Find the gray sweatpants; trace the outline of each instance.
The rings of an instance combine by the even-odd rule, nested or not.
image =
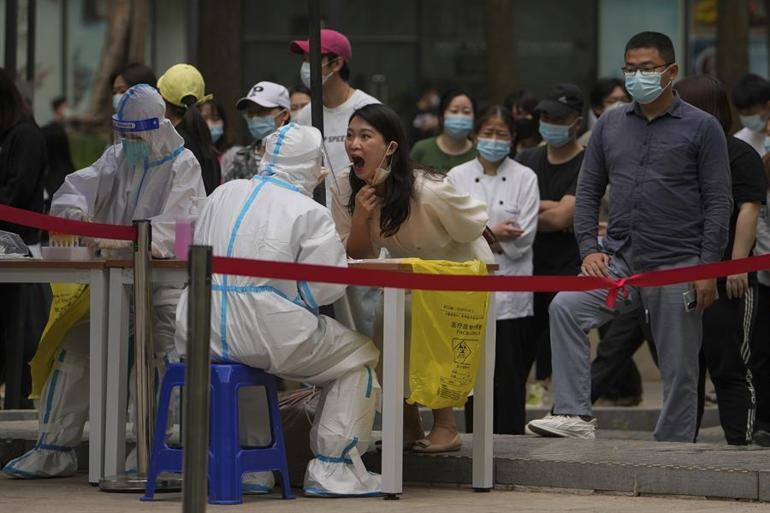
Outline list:
[[[590,330],[600,326],[622,312],[642,305],[647,309],[659,359],[663,391],[662,409],[654,432],[655,440],[663,441],[693,442],[696,434],[697,410],[697,389],[699,369],[698,357],[701,345],[702,331],[701,314],[695,311],[685,312],[682,294],[691,286],[687,283],[662,287],[628,288],[628,298],[619,293],[616,309],[610,310],[605,304],[607,290],[597,290],[586,292],[563,292],[558,294],[550,305],[550,330],[553,374],[554,414],[575,415],[591,415],[591,375],[590,348],[587,336]],[[613,279],[632,275],[629,264],[630,250],[625,248],[610,259],[609,269]],[[679,267],[697,263],[697,259],[679,262],[669,267]]]

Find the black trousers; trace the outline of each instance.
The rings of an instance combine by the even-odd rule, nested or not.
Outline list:
[[[703,415],[705,390],[705,376],[707,368],[715,388],[721,425],[729,445],[745,445],[750,443],[753,435],[756,404],[756,398],[750,366],[751,348],[751,339],[757,307],[757,286],[749,288],[743,298],[735,299],[728,299],[725,289],[720,287],[718,300],[704,312],[698,401],[699,425]]]
[[[653,340],[649,328],[645,321],[644,308],[641,307],[624,313],[605,325],[600,329],[601,339],[597,347],[597,355],[591,365],[591,399],[593,403],[600,397],[615,399],[622,397],[641,395],[642,391],[641,377],[632,357],[645,340]]]
[[[494,409],[493,432],[497,434],[524,434],[524,430],[526,418],[525,408],[526,402],[526,381],[536,353],[536,347],[531,336],[532,322],[532,317],[521,318],[497,321],[496,354],[494,380]]]
[[[536,369],[535,376],[537,380],[541,381],[550,378],[552,373],[549,316],[548,309],[556,294],[555,292],[540,292],[533,295],[533,308],[534,312],[533,323],[533,337],[535,341],[536,353]]]
[[[5,383],[4,409],[34,409],[33,402],[27,398],[31,391],[31,375],[28,363],[34,355],[44,328],[48,320],[51,303],[51,290],[49,284],[1,284],[0,289],[0,381]]]
[[[496,346],[493,401],[493,433],[498,434],[523,434],[526,420],[526,382],[535,357],[537,348],[532,337],[532,316],[517,319],[499,320],[496,324]],[[471,396],[465,406],[466,432],[472,432],[473,402]]]
[[[757,398],[756,423],[756,429],[761,429],[770,432],[770,287],[758,284],[757,307],[754,330],[751,341],[751,351],[750,366]]]

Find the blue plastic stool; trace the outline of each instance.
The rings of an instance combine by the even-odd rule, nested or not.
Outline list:
[[[242,504],[242,476],[246,472],[280,471],[283,499],[292,499],[287,460],[284,445],[275,377],[261,370],[238,364],[212,364],[211,369],[211,394],[208,484],[209,504]],[[157,476],[162,472],[182,472],[182,449],[169,447],[165,438],[171,393],[173,389],[184,385],[185,364],[170,364],[166,372],[162,384],[147,483],[143,501],[153,500]],[[271,445],[261,448],[241,448],[239,440],[239,388],[251,386],[264,387],[266,391],[272,438]]]

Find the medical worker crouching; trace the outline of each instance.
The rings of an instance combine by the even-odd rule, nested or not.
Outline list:
[[[206,197],[199,164],[168,120],[164,118],[165,102],[154,88],[141,84],[129,89],[120,100],[112,125],[118,139],[92,166],[68,175],[53,199],[50,214],[67,218],[114,224],[129,224],[136,219],[150,219],[152,224],[152,256],[164,258],[173,256],[175,218],[188,213],[195,197]],[[89,326],[87,315],[65,335],[54,358],[53,366],[40,396],[39,413],[39,437],[35,448],[4,466],[3,472],[15,477],[30,478],[69,476],[77,471],[77,459],[74,448],[80,444],[84,425],[88,415],[89,377]],[[182,286],[174,287],[169,285],[153,289],[156,366],[161,375],[167,362],[177,360],[174,346],[175,310]],[[114,241],[95,241],[99,247],[112,249],[121,244]]]
[[[310,435],[310,445],[315,457],[308,463],[304,481],[305,494],[315,496],[351,496],[377,494],[381,491],[380,476],[366,471],[360,456],[368,446],[380,387],[374,369],[380,355],[370,339],[319,313],[318,306],[332,303],[344,295],[346,286],[215,274],[212,286],[211,352],[213,360],[237,362],[264,370],[279,377],[323,387]],[[209,197],[200,215],[195,235],[195,243],[213,246],[214,255],[347,267],[346,255],[330,212],[311,198],[314,187],[323,182],[325,171],[321,165],[322,136],[317,129],[290,123],[267,137],[259,174],[250,180],[235,180],[222,185]],[[176,343],[180,356],[185,353],[188,298],[185,289],[178,305]],[[273,486],[272,473],[261,473],[266,492]]]

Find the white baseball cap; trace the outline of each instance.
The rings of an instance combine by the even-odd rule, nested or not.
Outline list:
[[[250,105],[246,102],[250,102],[260,106],[269,108],[278,107],[290,110],[290,95],[288,89],[282,85],[267,81],[261,81],[253,86],[249,91],[246,96],[237,101],[236,108],[239,110],[245,110]]]

